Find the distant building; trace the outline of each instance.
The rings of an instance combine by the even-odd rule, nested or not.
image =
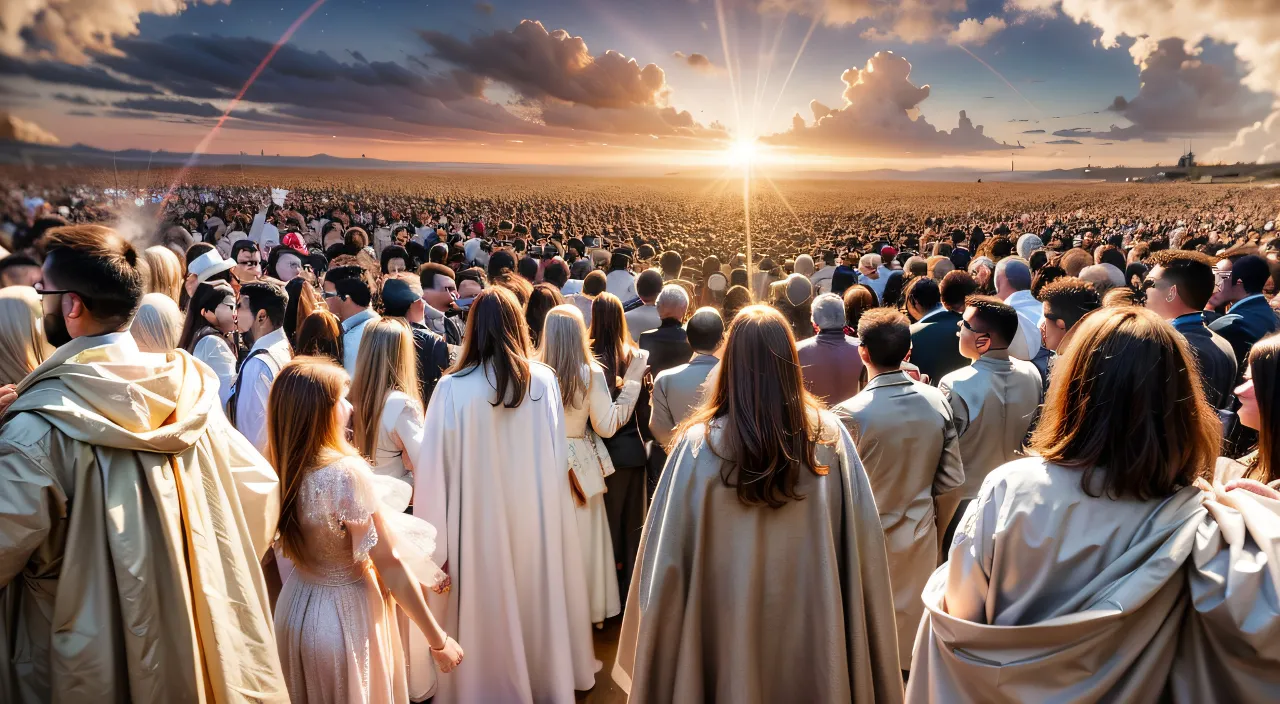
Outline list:
[[[1192,168],[1196,166],[1194,153],[1188,149],[1188,152],[1179,158],[1178,165],[1177,163],[1178,168]]]

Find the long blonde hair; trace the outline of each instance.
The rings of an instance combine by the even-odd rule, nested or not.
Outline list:
[[[142,252],[142,258],[146,260],[148,268],[149,280],[144,283],[147,292],[164,294],[177,303],[182,293],[184,281],[182,262],[178,258],[171,250],[163,246],[152,246]]]
[[[46,341],[40,323],[43,313],[40,297],[32,287],[13,286],[0,289],[0,385],[17,383],[53,354],[53,349]]]
[[[404,393],[421,408],[422,402],[416,367],[416,356],[412,333],[406,324],[397,319],[385,318],[369,323],[365,328],[358,353],[355,376],[350,394],[353,407],[353,440],[356,447],[369,459],[373,461],[377,446],[378,429],[388,394],[395,390]]]
[[[345,428],[338,423],[337,407],[349,382],[344,370],[325,357],[302,356],[295,358],[283,368],[272,383],[268,400],[266,457],[278,473],[282,487],[281,510],[278,526],[282,551],[290,560],[304,565],[308,563],[299,516],[302,483],[311,472],[341,457],[359,454],[345,439]]]
[[[563,405],[566,409],[576,407],[579,400],[586,396],[588,389],[587,381],[583,377],[582,369],[593,359],[587,339],[587,331],[582,313],[576,305],[565,304],[553,307],[546,315],[537,356],[538,360],[551,367],[555,372],[560,387]]]

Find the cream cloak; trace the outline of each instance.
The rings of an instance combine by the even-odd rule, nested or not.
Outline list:
[[[574,702],[574,691],[591,689],[598,664],[593,655],[586,583],[576,513],[570,488],[563,411],[554,371],[532,362],[529,390],[521,405],[513,409],[491,405],[495,394],[492,378],[483,369],[450,374],[440,381],[428,406],[422,456],[415,466],[415,514],[438,528],[434,562],[445,567],[454,585],[447,598],[428,598],[441,625],[466,649],[466,662],[453,673],[439,675],[436,704],[456,702]]]
[[[0,702],[287,702],[259,558],[268,549],[279,512],[275,472],[220,413],[217,374],[181,350],[162,355],[141,353],[127,333],[73,340],[26,378],[0,429],[0,583],[4,588],[0,628]]]
[[[718,435],[713,428],[709,444],[704,427],[691,429],[672,449],[645,525],[636,574],[630,588],[613,676],[635,702],[734,702],[740,704],[771,702],[901,702],[902,688],[884,536],[871,490],[850,436],[833,414],[823,411],[820,418],[821,436],[816,459],[828,468],[825,477],[804,469],[797,488],[806,497],[777,509],[745,506],[721,479],[721,462],[712,449]]]

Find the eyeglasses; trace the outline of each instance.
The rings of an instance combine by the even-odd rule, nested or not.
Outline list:
[[[961,327],[970,331],[977,335],[986,335],[986,332],[980,331],[973,327],[967,320],[961,319],[959,323]]]
[[[244,262],[238,264],[243,267],[250,268],[261,268],[263,264],[260,259],[259,260]]]
[[[331,299],[339,296],[339,294],[332,292],[322,292],[323,299]]]
[[[83,295],[76,291],[70,290],[46,289],[44,282],[36,282],[34,285],[34,289],[41,295],[56,295],[74,293],[83,298]]]

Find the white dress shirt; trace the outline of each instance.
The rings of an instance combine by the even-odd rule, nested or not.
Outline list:
[[[292,355],[285,330],[279,328],[256,341],[249,351],[252,356],[258,349],[266,349],[268,353],[251,357],[243,364],[237,384],[240,386],[236,400],[236,428],[261,452],[265,452],[267,437],[266,418],[268,395],[279,365],[264,358],[269,356],[274,360],[287,359]]]
[[[236,379],[236,356],[232,351],[229,344],[219,335],[209,334],[200,339],[196,344],[193,353],[194,357],[207,365],[217,374],[220,384],[219,393],[220,403],[224,408],[229,399]]]
[[[342,322],[343,333],[343,365],[350,377],[354,379],[359,349],[367,323],[381,317],[370,309],[365,309]]]
[[[1032,361],[1040,351],[1042,344],[1040,325],[1043,319],[1043,307],[1041,302],[1035,299],[1028,289],[1011,293],[1005,302],[1016,310],[1019,316],[1018,337],[1010,343],[1009,352],[1012,357],[1026,361]]]

